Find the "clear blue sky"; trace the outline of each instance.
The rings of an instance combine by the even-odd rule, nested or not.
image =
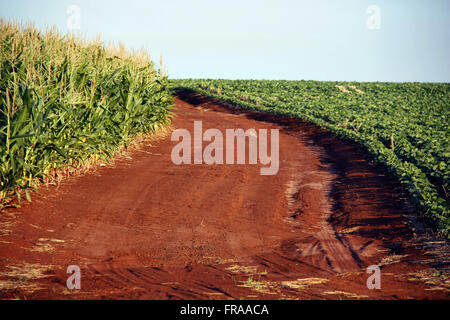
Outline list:
[[[394,81],[417,81],[450,82],[450,0],[444,0],[291,0],[256,1],[236,0],[164,0],[152,1],[76,0],[60,1],[40,0],[0,0],[0,16],[21,21],[33,20],[38,27],[55,25],[63,33],[67,32],[67,7],[73,3],[80,8],[81,33],[93,38],[100,32],[104,40],[122,41],[130,48],[146,48],[156,63],[162,53],[171,78],[219,78],[319,80]],[[369,29],[366,22],[373,15],[366,12],[369,5],[376,5],[380,10],[379,29]]]

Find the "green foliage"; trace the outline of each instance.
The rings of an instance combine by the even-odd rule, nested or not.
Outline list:
[[[106,48],[99,43],[87,43],[68,37],[64,38],[53,32],[42,33],[30,26],[22,27],[0,20],[0,192],[0,203],[15,194],[19,195],[22,189],[29,198],[27,189],[34,186],[37,179],[43,181],[50,171],[70,167],[78,167],[100,158],[107,159],[136,136],[152,132],[170,121],[171,113],[170,108],[173,102],[166,77],[155,70],[152,62],[143,54],[127,55],[121,46],[120,51]]]
[[[206,95],[251,109],[298,117],[317,124],[322,127],[364,145],[377,161],[386,165],[408,189],[417,205],[421,208],[422,213],[431,218],[438,224],[444,235],[450,236],[450,223],[448,198],[450,175],[449,161],[450,155],[449,139],[450,135],[450,84],[426,83],[366,83],[344,82],[231,80],[188,80],[171,80],[173,87],[191,89]]]

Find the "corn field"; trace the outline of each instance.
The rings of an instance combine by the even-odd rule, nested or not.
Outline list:
[[[145,51],[129,53],[123,47],[105,46],[99,40],[88,42],[72,36],[61,36],[55,30],[39,31],[31,25],[22,25],[0,20],[0,178],[0,204],[6,203],[11,197],[25,195],[29,199],[29,190],[46,181],[55,172],[69,168],[78,168],[101,159],[108,160],[119,150],[137,136],[152,132],[169,123],[172,115],[170,109],[173,102],[168,86],[168,79],[162,71],[156,69]]]

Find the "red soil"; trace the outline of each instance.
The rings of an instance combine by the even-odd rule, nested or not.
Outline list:
[[[117,160],[113,166],[99,167],[87,174],[66,179],[58,187],[42,188],[40,194],[34,194],[32,203],[23,203],[21,209],[6,209],[0,217],[0,298],[66,299],[307,299],[446,299],[450,298],[448,242],[434,240],[423,227],[398,183],[381,168],[373,164],[356,144],[340,140],[333,135],[296,119],[232,110],[202,97],[184,92],[179,95],[187,102],[177,99],[174,127],[192,130],[194,119],[203,121],[203,129],[217,128],[224,132],[228,128],[280,128],[280,169],[276,176],[261,176],[258,165],[173,165],[170,156],[174,143],[169,136]],[[66,288],[66,267],[77,264],[81,269],[81,289],[70,291]],[[366,285],[368,265],[381,265],[381,290],[369,290]]]

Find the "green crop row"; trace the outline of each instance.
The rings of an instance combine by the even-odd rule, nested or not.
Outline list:
[[[46,182],[50,173],[67,168],[78,168],[101,158],[107,160],[116,152],[128,144],[134,137],[152,132],[170,121],[173,99],[169,90],[167,77],[156,69],[145,52],[128,54],[123,46],[106,48],[100,41],[88,42],[72,37],[63,37],[53,30],[41,32],[31,26],[23,26],[0,20],[0,205],[16,194],[20,197],[23,191],[29,199],[28,188],[36,186],[37,182]]]
[[[438,224],[443,235],[450,236],[449,198],[448,193],[450,189],[450,119],[450,84],[428,83],[367,83],[345,82],[293,81],[184,79],[186,80],[171,80],[171,87],[180,89],[186,88],[214,98],[250,109],[297,117],[311,122],[336,133],[342,137],[349,138],[362,144],[377,161],[386,165],[389,170],[396,175],[409,191],[422,214],[428,216]]]

